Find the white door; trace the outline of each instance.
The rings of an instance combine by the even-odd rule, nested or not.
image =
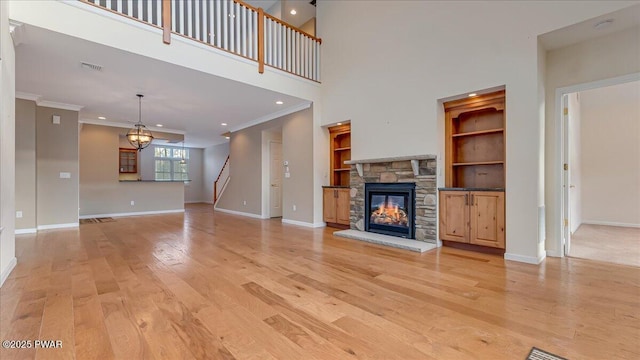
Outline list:
[[[564,251],[565,256],[569,256],[570,244],[570,238],[571,234],[569,224],[571,203],[570,196],[570,172],[571,166],[570,162],[569,125],[569,107],[568,95],[563,95],[562,100],[562,134],[563,170],[563,182],[562,191],[563,195],[562,206],[562,219]]]
[[[269,142],[270,166],[270,217],[282,217],[282,174],[283,170],[282,153],[282,144],[277,142]]]

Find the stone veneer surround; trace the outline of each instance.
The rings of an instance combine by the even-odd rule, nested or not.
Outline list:
[[[351,199],[350,204],[350,229],[364,231],[364,183],[393,183],[416,182],[415,197],[415,239],[432,243],[437,243],[436,230],[436,201],[437,197],[436,182],[436,156],[432,155],[422,156],[382,159],[360,160],[353,160],[344,163],[351,165],[350,176]]]

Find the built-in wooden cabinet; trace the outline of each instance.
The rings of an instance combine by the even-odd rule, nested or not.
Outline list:
[[[351,159],[351,133],[350,124],[329,127],[330,139],[330,184],[333,186],[350,186],[350,166],[343,163]]]
[[[137,173],[137,161],[138,151],[135,149],[119,148],[119,172],[126,174]]]
[[[323,211],[323,219],[329,226],[338,225],[348,226],[350,223],[350,189],[348,188],[325,187],[323,190],[323,202],[324,206]]]
[[[500,91],[471,98],[467,98],[450,102],[444,104],[446,117],[445,130],[445,183],[447,187],[464,188],[504,188],[505,184],[505,91]]]
[[[451,241],[501,249],[505,249],[505,200],[504,196],[505,184],[505,90],[462,99],[444,103],[445,117],[445,188],[440,190],[439,205],[439,234],[441,240]]]
[[[440,218],[440,240],[452,241],[503,249],[505,248],[505,220],[504,191],[472,191],[457,190],[453,191],[440,191]]]

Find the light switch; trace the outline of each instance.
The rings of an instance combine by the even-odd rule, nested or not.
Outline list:
[[[290,178],[290,173],[288,172],[285,173],[285,178]]]
[[[52,120],[53,124],[60,124],[60,118],[61,120],[60,116],[56,115],[53,115]]]
[[[68,172],[60,172],[59,177],[62,179],[69,179],[71,178],[71,174]]]

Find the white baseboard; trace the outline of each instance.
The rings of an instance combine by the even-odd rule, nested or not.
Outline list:
[[[73,222],[75,223],[56,224],[42,225],[38,225],[37,228],[38,231],[43,230],[57,229],[74,228],[79,226],[79,222]]]
[[[504,259],[507,260],[521,262],[535,265],[539,264],[544,260],[546,256],[546,252],[542,254],[538,257],[539,258],[529,256],[525,256],[521,255],[506,253],[504,255]]]
[[[2,286],[6,280],[17,264],[17,258],[14,256],[10,261],[6,268],[2,270],[2,272],[0,276],[0,287],[2,287]]]
[[[28,228],[24,229],[16,229],[15,232],[16,235],[26,234],[30,234],[37,233],[37,228]]]
[[[550,257],[561,257],[564,255],[562,255],[560,250],[546,250],[546,255]]]
[[[242,212],[231,210],[216,207],[215,210],[221,212],[236,215],[242,216],[259,219],[268,219],[268,218],[261,215],[250,213]]]
[[[640,228],[640,224],[627,223],[611,222],[603,221],[587,220],[583,220],[581,224],[598,225],[612,226],[623,227]]]
[[[312,223],[299,221],[287,219],[281,219],[282,223],[294,225],[311,228],[316,228],[325,227],[327,223],[322,222],[316,223]]]
[[[159,214],[178,213],[182,213],[186,210],[182,209],[175,209],[173,210],[168,210],[150,211],[134,212],[118,213],[102,214],[82,215],[78,218],[83,219],[95,218],[110,217],[121,217],[134,216],[155,215]]]

